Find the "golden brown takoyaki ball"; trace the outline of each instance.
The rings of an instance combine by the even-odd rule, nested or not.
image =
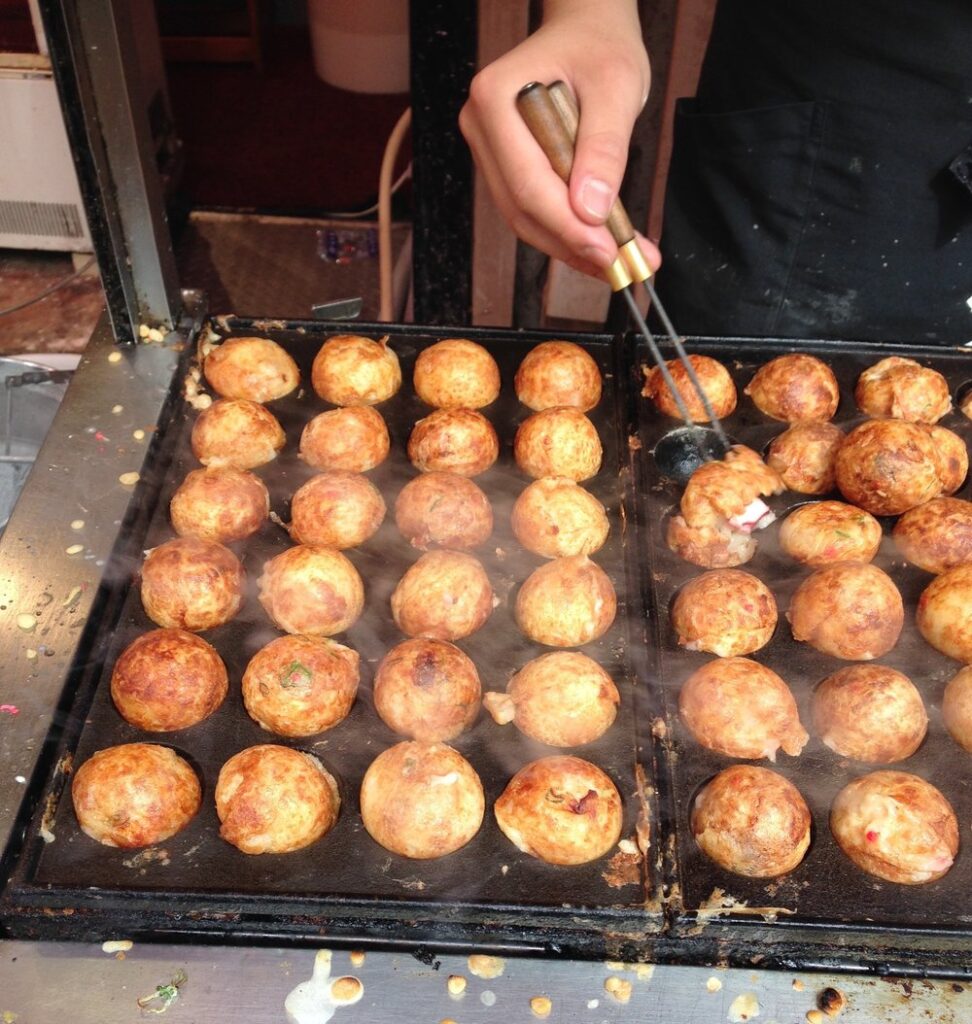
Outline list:
[[[679,644],[689,650],[710,652],[722,657],[745,655],[760,649],[770,641],[777,623],[777,606],[771,591],[760,579],[746,572],[735,569],[720,569],[705,573],[691,580],[681,588],[671,608],[671,623],[677,634]]]
[[[141,598],[146,615],[159,626],[197,631],[207,630],[226,623],[236,615],[243,603],[245,588],[245,573],[239,560],[234,553],[222,545],[192,537],[179,537],[149,550],[141,569]]]
[[[515,434],[513,448],[515,461],[521,470],[533,478],[561,477],[578,482],[594,477],[600,469],[603,452],[601,442],[596,429],[588,417],[578,409],[570,407],[553,407],[533,414],[520,424]]]
[[[762,497],[781,493],[784,488],[782,480],[774,470],[767,466],[756,452],[742,445],[735,445],[721,461],[706,462],[694,472],[687,483],[680,502],[680,511],[685,522],[692,527],[717,527],[725,525],[746,532],[763,527],[765,505],[761,502]]]
[[[285,737],[305,737],[323,732],[342,722],[351,710],[359,684],[359,655],[353,650],[326,638],[300,635],[290,635],[275,639],[261,649],[250,659],[242,679],[242,696],[247,712],[265,730]]]
[[[205,378],[216,393],[224,398],[249,400],[261,403],[272,401],[288,395],[297,388],[300,378],[298,366],[292,357],[277,343],[269,339],[253,337],[236,337],[225,340],[206,355],[203,366]]]
[[[224,544],[251,536],[264,524],[269,512],[269,494],[263,481],[253,474],[230,466],[214,466],[190,472],[174,494],[170,504],[170,516],[175,532],[182,536],[192,536]]]
[[[538,643],[555,647],[571,647],[583,645],[599,638],[609,629],[615,618],[617,603],[614,587],[604,570],[585,555],[555,559],[537,568],[522,584],[516,598],[515,615],[519,627],[528,638]]]
[[[338,550],[299,545],[290,548],[268,561],[258,582],[260,602],[274,623],[287,633],[315,636],[330,636],[347,630],[360,616],[364,602],[364,590],[361,578],[351,561]]]
[[[602,387],[601,373],[594,358],[581,346],[571,342],[555,340],[541,343],[530,350],[519,365],[514,380],[516,395],[521,402],[534,411],[541,411],[547,408],[569,406],[587,412],[600,402]]]
[[[822,568],[843,562],[869,563],[879,551],[882,537],[881,525],[871,514],[851,505],[837,501],[819,501],[800,506],[790,512],[782,522],[779,531],[779,540],[782,550],[797,561],[814,568]]]
[[[787,614],[795,640],[806,642],[823,653],[847,660],[872,660],[890,651],[897,643],[904,621],[903,602],[900,593],[888,575],[874,565],[848,562],[817,570],[799,585],[793,596]]]
[[[610,525],[605,508],[595,497],[572,480],[564,478],[543,478],[533,482],[523,490],[514,503],[511,513],[511,527],[518,541],[529,551],[550,558],[592,554],[602,547],[608,536]]]
[[[925,640],[942,653],[967,664],[972,662],[972,565],[961,565],[934,578],[919,597],[916,613],[916,621],[918,628]]]
[[[931,438],[937,458],[937,470],[943,494],[950,495],[956,492],[963,484],[968,474],[969,466],[969,456],[965,441],[957,434],[947,428],[935,425],[925,427]]]
[[[731,568],[746,563],[754,556],[757,546],[756,538],[751,534],[731,529],[728,525],[693,527],[689,526],[682,515],[674,515],[669,520],[666,532],[666,545],[679,557],[688,562],[707,568]]]
[[[972,666],[965,666],[950,680],[945,689],[942,704],[942,715],[945,726],[953,739],[966,750],[972,752]]]
[[[729,373],[723,365],[713,358],[704,355],[690,354],[688,359],[702,388],[717,418],[724,418],[733,412],[737,403],[736,387]],[[666,362],[666,366],[693,422],[709,422],[709,417],[681,361],[675,359]],[[681,419],[682,414],[658,367],[643,367],[645,381],[641,394],[653,401],[655,405],[664,415]]]
[[[484,347],[470,340],[459,338],[450,338],[438,342],[421,351],[416,360],[413,378],[414,390],[422,402],[437,408],[453,408],[478,409],[489,405],[496,400],[500,391],[500,372],[495,359]]]
[[[416,549],[446,548],[464,550],[480,546],[490,537],[493,527],[493,514],[489,500],[476,483],[470,479],[453,473],[422,473],[406,484],[399,494],[395,504],[396,525],[407,541]]]
[[[145,743],[130,743],[102,749],[94,754],[76,771],[72,784],[72,800],[79,823],[84,832],[104,845],[125,848],[143,847],[164,841],[185,827],[198,811],[201,803],[201,788],[197,775],[187,761],[167,747]]]
[[[893,529],[892,536],[901,554],[910,562],[928,572],[939,574],[961,565],[972,563],[972,502],[950,497],[940,497],[910,510],[900,517]]]
[[[489,469],[495,462],[499,453],[499,441],[494,427],[482,413],[468,409],[438,409],[415,424],[408,442],[408,457],[421,472],[446,472],[468,477],[479,475]]]
[[[485,797],[479,777],[467,760],[447,744],[405,741],[384,751],[369,765],[362,782],[360,796],[361,816],[366,829],[374,840],[393,853],[414,859],[432,859],[447,855],[466,845],[480,829],[485,811]]]
[[[355,547],[365,542],[378,530],[385,516],[386,507],[380,491],[362,474],[342,470],[330,470],[312,477],[297,490],[292,499],[290,533],[295,542],[312,547],[330,547],[340,549]]]
[[[811,815],[804,798],[791,782],[775,772],[758,766],[738,764],[725,769],[710,780],[697,794],[691,811],[691,829],[702,851],[724,869],[748,877],[775,877],[792,871],[800,864],[808,848],[811,835]]]
[[[324,400],[338,406],[370,406],[384,401],[396,394],[401,385],[402,377],[398,357],[389,345],[387,336],[377,341],[353,334],[343,334],[327,339],[315,357],[312,366],[312,385],[317,395]]]
[[[684,682],[679,695],[679,710],[682,720],[694,738],[704,747],[730,757],[755,759],[765,757],[775,762],[778,748],[792,756],[798,756],[808,740],[808,734],[801,724],[795,699],[786,683],[772,670],[750,659],[735,657],[710,661],[699,668]]]
[[[442,640],[455,640],[471,635],[485,624],[494,607],[494,595],[489,579],[481,563],[473,556],[463,552],[435,550],[422,555],[404,574],[391,596],[391,608],[394,621],[403,632],[412,637],[424,636]]]
[[[912,422],[934,424],[951,410],[951,400],[948,383],[938,371],[922,366],[915,360],[894,356],[883,359],[861,373],[855,389],[855,399],[860,410],[871,417],[890,417]]]
[[[803,353],[792,353],[777,357],[760,367],[744,390],[759,410],[773,419],[793,423],[830,420],[837,410],[840,395],[839,386],[833,371],[819,358]]]
[[[326,834],[338,819],[340,797],[336,781],[313,755],[284,746],[264,743],[244,749],[225,762],[220,770],[215,790],[216,811],[221,823],[220,836],[246,854],[285,853],[306,847]]]
[[[390,729],[410,738],[427,742],[449,741],[468,729],[477,717],[481,693],[480,677],[472,660],[457,647],[443,640],[421,637],[402,642],[388,652],[379,665],[375,675],[373,693],[376,712]]]
[[[836,453],[844,438],[844,433],[834,424],[827,422],[798,422],[773,439],[768,451],[767,465],[778,473],[787,489],[800,493],[815,495],[827,493],[835,488],[835,463]]]
[[[366,472],[384,461],[390,451],[390,436],[384,420],[378,411],[369,407],[358,406],[330,410],[313,417],[302,430],[298,456],[312,467],[323,470],[341,470],[353,472]]]
[[[847,666],[827,677],[814,691],[812,709],[813,727],[826,745],[842,756],[873,764],[890,764],[907,758],[917,750],[926,735],[928,719],[920,693],[907,676],[887,666],[870,664]]]
[[[495,804],[494,811],[499,828],[518,849],[547,863],[558,865],[578,865],[597,859],[607,853],[619,839],[622,825],[623,809],[620,795],[614,783],[604,771],[592,763],[571,755],[553,755],[529,763],[514,775]]]
[[[205,466],[232,466],[241,470],[248,470],[271,462],[284,447],[286,439],[283,429],[272,413],[261,404],[243,399],[222,399],[216,401],[199,415],[192,429],[190,443],[194,455]]]
[[[205,719],[222,704],[228,689],[228,677],[225,665],[216,650],[202,638],[183,629],[156,629],[140,636],[127,646],[115,663],[110,684],[111,696],[120,714],[131,724],[146,731],[172,731],[187,728]]]
[[[972,418],[972,390],[968,390],[962,397],[959,404],[959,409],[962,414],[969,418]]]
[[[524,665],[510,680],[505,693],[493,692],[485,694],[483,703],[496,722],[502,726],[512,721],[523,733],[539,742],[558,747],[574,747],[593,742],[608,730],[616,718],[620,695],[610,675],[588,656],[576,651],[556,651],[536,658]]]
[[[891,770],[880,770],[855,779],[838,794],[831,808],[830,825],[835,838],[845,854],[863,871],[889,881],[905,884],[919,884],[939,879],[950,869],[959,848],[959,835],[956,817],[947,799],[934,786],[914,774]]]

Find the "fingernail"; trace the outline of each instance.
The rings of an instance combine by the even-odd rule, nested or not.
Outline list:
[[[583,184],[580,196],[582,204],[590,215],[599,219],[605,219],[608,215],[614,200],[613,190],[603,181],[593,178],[588,178]]]
[[[590,263],[601,268],[605,268],[611,265],[615,257],[605,250],[594,246],[587,246],[582,249],[580,254]]]

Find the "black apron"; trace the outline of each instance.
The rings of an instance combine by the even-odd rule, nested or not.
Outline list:
[[[972,338],[972,0],[720,0],[696,98],[678,101],[661,245],[664,261],[656,284],[679,331],[702,335],[864,339],[961,345]]]

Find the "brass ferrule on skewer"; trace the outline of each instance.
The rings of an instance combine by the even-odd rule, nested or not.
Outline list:
[[[605,278],[608,282],[614,292],[618,292],[632,284],[633,280],[626,263],[620,255],[611,266],[606,269],[603,273]]]
[[[619,260],[624,262],[631,279],[642,283],[652,276],[652,271],[635,237],[619,247]]]

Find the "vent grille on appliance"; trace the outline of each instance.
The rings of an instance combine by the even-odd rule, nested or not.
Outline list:
[[[80,238],[85,234],[80,209],[74,204],[0,200],[0,233],[33,236],[52,236],[70,238]]]

